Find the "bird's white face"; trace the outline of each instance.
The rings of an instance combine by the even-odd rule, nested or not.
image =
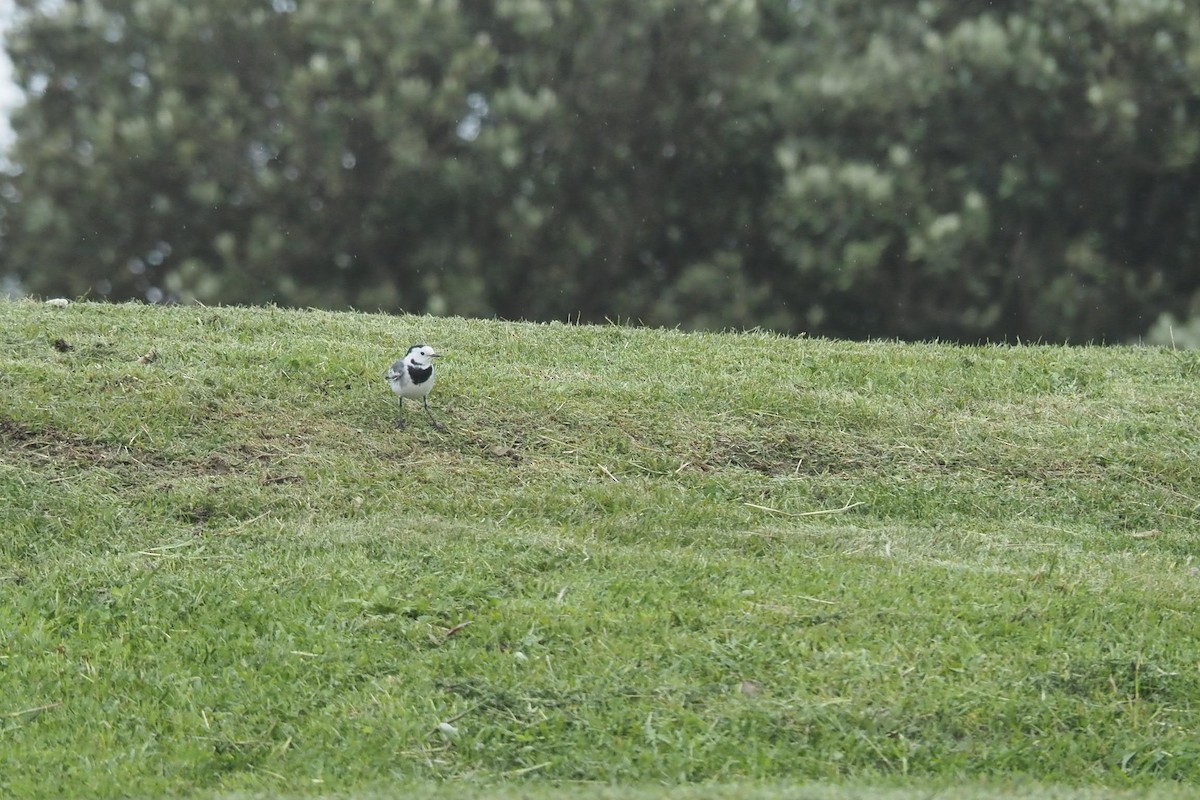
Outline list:
[[[431,366],[432,360],[440,355],[431,347],[427,345],[417,345],[410,348],[405,360],[414,365],[420,367]]]

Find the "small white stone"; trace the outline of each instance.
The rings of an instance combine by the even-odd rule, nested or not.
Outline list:
[[[513,657],[518,661],[523,663],[528,661],[527,655],[520,651],[513,652]]]
[[[448,722],[440,722],[436,727],[437,731],[447,738],[453,738],[457,736],[459,732],[457,728]]]
[[[70,305],[70,301],[64,298],[53,298],[45,301],[46,305],[57,308],[65,308]]]

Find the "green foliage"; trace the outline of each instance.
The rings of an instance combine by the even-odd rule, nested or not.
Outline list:
[[[849,0],[756,3],[743,0],[507,0],[497,3],[312,0],[63,0],[22,0],[7,45],[30,100],[14,119],[19,138],[9,176],[0,183],[1,269],[35,293],[384,309],[525,318],[626,318],[693,327],[759,326],[840,336],[1123,339],[1143,334],[1163,310],[1182,316],[1200,299],[1200,206],[1200,7],[1183,0],[1021,0],[1007,4],[906,0],[879,8]]]
[[[1195,124],[1200,110],[1200,10],[1185,2],[1023,2],[1004,5],[927,1],[891,4],[886,11],[835,1],[811,4],[813,26],[865,32],[836,51],[792,58],[794,76],[786,102],[796,134],[776,150],[785,178],[774,209],[776,240],[803,274],[816,276],[825,290],[815,293],[813,314],[844,319],[848,330],[876,326],[909,336],[1004,331],[1057,339],[1133,335],[1148,329],[1154,309],[1171,300],[1177,309],[1195,291],[1200,222],[1195,204],[1200,146]]]
[[[821,797],[1014,796],[1100,798],[1117,788],[1165,798],[1200,781],[1200,644],[1195,636],[1200,434],[1193,409],[1198,358],[1159,348],[960,347],[831,341],[320,312],[75,303],[65,310],[27,301],[0,303],[0,735],[0,794],[24,797],[394,795],[475,788],[481,796],[550,796],[572,786],[646,787],[637,796],[796,796],[818,781]],[[397,352],[419,338],[447,352],[433,404],[448,429],[391,427],[396,405],[380,374]]]

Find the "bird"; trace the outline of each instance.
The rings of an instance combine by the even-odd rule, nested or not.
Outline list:
[[[427,344],[418,344],[410,347],[404,357],[395,361],[385,373],[385,377],[394,393],[398,396],[401,414],[396,423],[396,428],[402,428],[406,425],[403,417],[403,400],[420,398],[434,428],[441,431],[444,427],[433,417],[428,405],[428,397],[435,383],[435,374],[433,360],[441,355]]]

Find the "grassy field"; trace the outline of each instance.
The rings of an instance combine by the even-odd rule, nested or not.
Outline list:
[[[1200,353],[1146,348],[977,347],[816,341],[752,333],[732,335],[285,310],[0,302],[0,793],[17,796],[385,797],[408,791],[436,796],[646,798],[1184,797],[1200,777],[1200,409]],[[382,370],[417,341],[445,350],[431,405],[447,430],[436,432],[412,402],[402,432]]]

